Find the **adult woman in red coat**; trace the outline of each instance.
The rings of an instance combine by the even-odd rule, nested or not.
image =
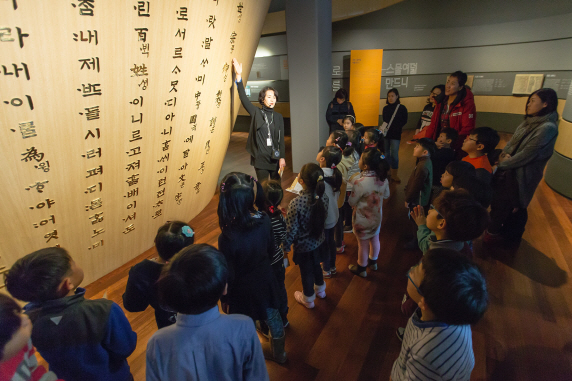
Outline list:
[[[436,141],[439,136],[441,129],[449,127],[454,129],[458,132],[459,137],[453,147],[459,155],[461,146],[467,135],[475,128],[476,114],[476,110],[474,102],[474,97],[471,91],[466,88],[467,74],[460,71],[456,71],[449,76],[445,86],[445,96],[442,102],[437,104],[433,113],[430,125],[426,127],[427,131],[425,136]]]

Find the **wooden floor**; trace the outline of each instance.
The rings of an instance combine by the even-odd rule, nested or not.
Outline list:
[[[412,146],[405,143],[411,132],[404,132],[400,153],[400,176],[403,181],[400,185],[391,184],[391,196],[385,203],[380,237],[381,245],[378,272],[369,272],[366,279],[353,276],[347,269],[348,264],[356,262],[357,243],[353,234],[345,234],[346,252],[337,257],[338,275],[327,281],[327,299],[316,301],[316,307],[311,311],[296,303],[293,297],[294,291],[301,290],[300,272],[296,265],[287,268],[286,283],[290,308],[286,347],[290,359],[284,367],[267,361],[270,380],[388,380],[392,365],[402,345],[395,335],[396,328],[405,325],[407,319],[401,315],[400,304],[406,285],[405,271],[420,259],[420,252],[402,250],[403,244],[414,235],[414,226],[407,219],[403,204],[403,187],[413,167]],[[478,260],[487,275],[490,295],[490,306],[482,321],[472,329],[476,363],[471,380],[572,380],[572,288],[568,280],[572,265],[572,202],[557,194],[542,181],[529,208],[529,220],[523,242],[517,252],[482,252],[480,239],[474,242]],[[125,312],[138,336],[138,347],[128,360],[136,380],[145,380],[145,350],[148,339],[157,329],[151,308],[142,313]],[[121,305],[129,268],[144,258],[156,256],[153,248],[113,272],[86,287],[89,298],[106,297]],[[216,246],[219,233],[216,212],[218,198],[216,194],[210,204],[190,224],[196,230],[197,243],[208,243]],[[237,170],[254,174],[245,151],[246,133],[233,133],[221,175]],[[289,186],[294,177],[288,168],[283,179],[283,187]],[[282,206],[286,206],[294,196],[288,193]]]

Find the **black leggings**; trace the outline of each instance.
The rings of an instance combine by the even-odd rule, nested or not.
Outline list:
[[[278,168],[277,166],[276,170],[272,170],[255,168],[256,175],[259,182],[263,182],[267,180],[268,180],[269,176],[271,180],[280,180],[280,176],[278,172]]]

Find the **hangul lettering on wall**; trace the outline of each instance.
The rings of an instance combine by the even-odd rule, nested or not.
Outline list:
[[[126,168],[126,169],[128,172],[132,170],[139,169],[140,167],[140,160],[138,160],[128,164]]]
[[[176,87],[178,84],[178,80],[174,80],[176,81],[171,81],[171,88],[169,92],[169,93],[173,91],[178,92],[178,89],[177,91]]]
[[[54,231],[48,233],[44,235],[44,239],[45,237],[47,239],[46,243],[47,243],[52,239],[59,239],[59,237],[56,229],[52,230]]]
[[[142,55],[147,55],[148,58],[149,56],[149,43],[143,43],[140,49],[140,50],[142,53]]]
[[[49,172],[50,168],[49,160],[44,162],[37,164],[39,165],[34,165],[34,168],[43,170],[45,172]]]
[[[172,98],[167,100],[165,103],[166,106],[171,106],[175,107],[176,105],[176,97],[174,97]]]
[[[172,126],[170,126],[169,129],[170,130],[168,130],[164,128],[162,133],[161,131],[162,136],[163,135],[171,135],[172,133]]]
[[[33,121],[29,121],[27,122],[20,122],[19,124],[19,128],[23,139],[25,139],[37,136],[34,123]]]
[[[406,74],[409,74],[409,64],[407,63],[403,63],[402,65],[402,69],[405,73],[406,71]]]
[[[84,97],[93,96],[97,95],[100,96],[102,95],[101,89],[99,88],[100,84],[93,84],[87,83],[89,84],[82,84],[82,89],[77,89],[78,92],[82,92],[82,96]]]
[[[12,5],[14,10],[17,10],[18,8],[17,0],[12,0]]]
[[[207,63],[208,65],[208,59],[203,59],[200,63],[199,65],[203,67],[203,68],[206,67]]]
[[[194,185],[194,189],[197,195],[200,191],[200,188],[201,182],[197,182],[195,186]]]
[[[125,222],[132,220],[134,220],[136,217],[136,212],[132,213],[134,214],[129,215],[125,218],[122,220]]]
[[[126,184],[127,182],[128,186],[132,186],[138,184],[140,174],[133,174],[126,179]]]
[[[46,180],[44,181],[36,182],[36,183],[29,186],[24,189],[28,191],[35,188],[38,193],[43,193],[44,187],[45,189],[45,184],[46,184],[50,181]]]
[[[157,162],[167,162],[169,161],[169,157],[170,155],[168,152],[167,154],[160,158]]]
[[[158,187],[162,187],[166,185],[166,179],[167,181],[166,177],[165,177],[158,179]]]
[[[89,159],[96,157],[101,157],[101,149],[100,147],[96,149],[87,150],[86,154],[80,155],[83,157]]]
[[[81,59],[77,60],[82,63],[80,70],[82,70],[87,67],[87,70],[97,70],[97,72],[100,72],[100,68],[99,57],[91,57],[93,58]]]
[[[203,174],[205,169],[205,161],[203,161],[198,169],[198,171],[201,173],[199,174]]]
[[[99,139],[100,137],[100,129],[98,128],[95,129],[96,133],[95,134],[90,130],[89,129],[84,139],[85,140],[86,140],[90,137]]]
[[[160,210],[155,211],[154,216],[153,214],[152,218],[155,219],[161,216],[162,214],[162,209],[158,209]]]
[[[93,233],[91,237],[92,238],[93,238],[99,235],[104,233],[105,231],[104,227],[99,229],[93,229]]]
[[[177,204],[177,205],[181,205],[182,199],[182,193],[180,192],[175,195],[175,200]]]
[[[99,212],[101,213],[96,213],[93,215],[88,217],[88,218],[91,222],[93,226],[94,225],[103,221],[104,219],[104,215],[103,217],[104,212]]]
[[[33,224],[35,228],[40,228],[38,227],[43,226],[47,224],[51,221],[54,225],[56,223],[55,221],[55,217],[54,215],[50,215],[50,217],[46,219],[42,220],[38,223],[35,223]]]
[[[205,49],[209,49],[211,48],[211,44],[214,40],[210,37],[207,37],[202,41],[201,46]]]
[[[216,19],[215,15],[209,15],[209,16],[206,20],[206,21],[208,24],[207,28],[208,28],[212,27],[214,30],[215,26],[215,23]]]
[[[104,241],[102,238],[101,240],[94,243],[90,246],[89,245],[88,250],[94,249],[96,248],[104,245]]]
[[[131,148],[130,150],[125,153],[127,153],[129,157],[134,156],[142,153],[140,147],[134,147],[136,148]]]
[[[177,64],[172,71],[172,73],[177,74],[181,72],[182,71],[178,68]]]
[[[234,45],[237,35],[235,31],[234,30],[231,34],[230,38],[231,48],[231,54],[234,50],[235,45]]]
[[[143,120],[143,115],[144,114],[140,113],[139,119],[135,120],[134,118],[136,117],[133,115],[132,116],[132,123],[140,122],[139,123],[141,124]]]
[[[160,198],[164,196],[165,194],[165,188],[162,189],[158,191],[157,192],[157,198]]]
[[[201,102],[199,98],[200,98],[201,93],[202,92],[198,91],[195,93],[196,105],[196,109],[199,109]]]
[[[395,68],[395,75],[401,75],[402,67],[401,63],[396,63]]]
[[[176,59],[177,58],[183,58],[182,53],[182,49],[184,48],[180,47],[176,47],[175,50],[175,54],[172,58]]]
[[[216,122],[217,117],[212,117],[210,121],[210,125],[211,133],[214,133]]]
[[[216,103],[217,108],[221,108],[220,107],[222,100],[222,90],[219,90],[216,94],[215,101],[215,105]]]
[[[99,186],[99,190],[101,193],[102,189],[102,182],[100,182],[96,184],[91,186],[87,187],[86,191],[84,191],[85,194],[92,193],[94,193],[97,189]]]
[[[141,83],[137,85],[143,90],[146,90],[148,86],[148,79],[143,79]]]
[[[127,234],[134,230],[135,230],[135,228],[134,224],[129,224],[131,225],[127,226],[123,232],[123,234]]]
[[[79,36],[77,33],[73,33],[73,40],[77,42],[77,41],[84,42],[88,42],[89,45],[93,40],[95,43],[95,45],[98,45],[98,34],[97,30],[87,30],[86,36],[84,38],[84,34],[83,31],[80,31]]]
[[[183,28],[181,32],[181,28],[179,28],[175,36],[176,37],[182,37],[183,41],[185,39],[186,29],[187,28]]]
[[[187,143],[192,143],[194,139],[194,135],[191,135],[185,139],[184,142]]]
[[[3,101],[3,103],[8,104],[15,107],[19,107],[23,105],[24,103],[24,101],[20,98],[15,98],[17,97],[13,98],[9,101]],[[33,104],[32,97],[28,95],[26,95],[26,96],[30,110],[34,110],[34,106]]]
[[[100,166],[95,168],[89,169],[87,170],[87,174],[86,178],[87,178],[98,175],[99,174],[103,174],[103,169],[101,164]]]
[[[126,198],[129,198],[138,196],[138,192],[139,188],[138,187],[134,189],[128,191],[125,196],[122,197]]]
[[[238,21],[240,24],[242,16],[242,11],[244,7],[243,2],[239,2],[238,7],[237,5],[238,11]]]
[[[95,120],[99,119],[100,113],[99,106],[95,106],[91,107],[85,108],[86,112],[84,113],[80,112],[79,114],[81,115],[85,115],[87,120],[88,121]]]
[[[140,17],[150,17],[149,10],[150,12],[150,6],[149,1],[138,1],[136,6],[134,6],[134,10],[137,10],[139,18]]]
[[[333,80],[333,90],[334,92],[338,91],[341,87],[341,80]]]
[[[390,75],[395,74],[395,70],[391,64],[390,64],[388,68],[381,71],[385,71],[385,75]]]
[[[77,6],[75,3],[71,3],[72,7],[76,8],[76,6],[79,10],[79,14],[82,16],[94,16],[94,12],[95,0],[77,0]]]
[[[409,74],[413,75],[417,74],[417,63],[409,63]]]
[[[206,78],[206,75],[202,74],[204,75],[200,75],[195,78],[196,81],[204,85],[204,82]]]
[[[31,206],[28,208],[32,210],[35,209],[42,209],[42,208],[47,206],[48,209],[50,209],[52,205],[56,204],[55,203],[55,200],[52,200],[48,198],[44,200],[46,201],[45,202],[43,201],[39,203],[35,206]]]
[[[180,7],[180,9],[175,13],[178,15],[177,20],[186,21],[188,21],[187,13],[188,11],[187,7]]]
[[[168,166],[166,164],[166,166],[161,168],[156,172],[159,174],[165,173],[165,175],[168,171]]]
[[[132,209],[136,208],[136,200],[134,200],[134,201],[127,205],[126,209],[129,209],[127,210],[134,208]]]
[[[183,151],[183,159],[186,158],[188,158],[190,150],[191,149],[185,149],[187,150]]]
[[[175,114],[171,112],[171,113],[166,115],[165,120],[169,121],[167,120],[169,120],[173,121],[175,116]]]
[[[12,28],[6,27],[0,27],[0,42],[13,42],[15,41],[11,34],[12,32]],[[24,48],[24,41],[23,39],[30,36],[26,33],[22,33],[22,32],[21,28],[17,27],[16,28],[20,48]]]
[[[97,198],[93,200],[91,200],[89,205],[86,205],[86,211],[93,210],[100,208],[104,205],[102,205],[102,200],[101,198]]]
[[[163,145],[162,150],[165,151],[169,150],[169,143],[172,141],[170,140],[166,140],[162,143]]]
[[[33,147],[27,148],[25,152],[20,155],[25,157],[21,159],[21,161],[28,162],[34,160],[38,162],[42,161],[44,156],[44,153],[38,152],[34,145]]]
[[[205,145],[205,148],[206,154],[209,154],[210,150],[210,140],[208,140]]]
[[[140,98],[134,98],[133,101],[129,102],[130,104],[135,105],[139,105],[141,108],[143,105],[143,96],[138,97]]]
[[[333,68],[332,75],[340,75],[341,73],[341,66],[337,65],[334,65]]]
[[[197,114],[195,114],[190,117],[191,130],[194,131],[196,130],[197,124]]]
[[[14,75],[15,73],[15,77],[18,78],[20,77],[20,72],[23,70],[27,80],[30,80],[30,77],[28,67],[26,63],[21,62],[22,66],[22,68],[18,68],[18,64],[12,64],[13,68],[13,72],[8,71],[8,68],[4,65],[2,65],[3,73],[5,76],[8,75]]]

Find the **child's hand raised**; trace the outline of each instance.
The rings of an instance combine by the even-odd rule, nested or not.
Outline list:
[[[238,63],[238,62],[236,58],[233,58],[233,64],[234,70],[237,76],[240,76],[242,73],[242,64]]]
[[[425,218],[424,210],[422,206],[417,206],[415,207],[414,207],[411,213],[411,216],[417,225],[425,225],[426,223],[426,216]]]

